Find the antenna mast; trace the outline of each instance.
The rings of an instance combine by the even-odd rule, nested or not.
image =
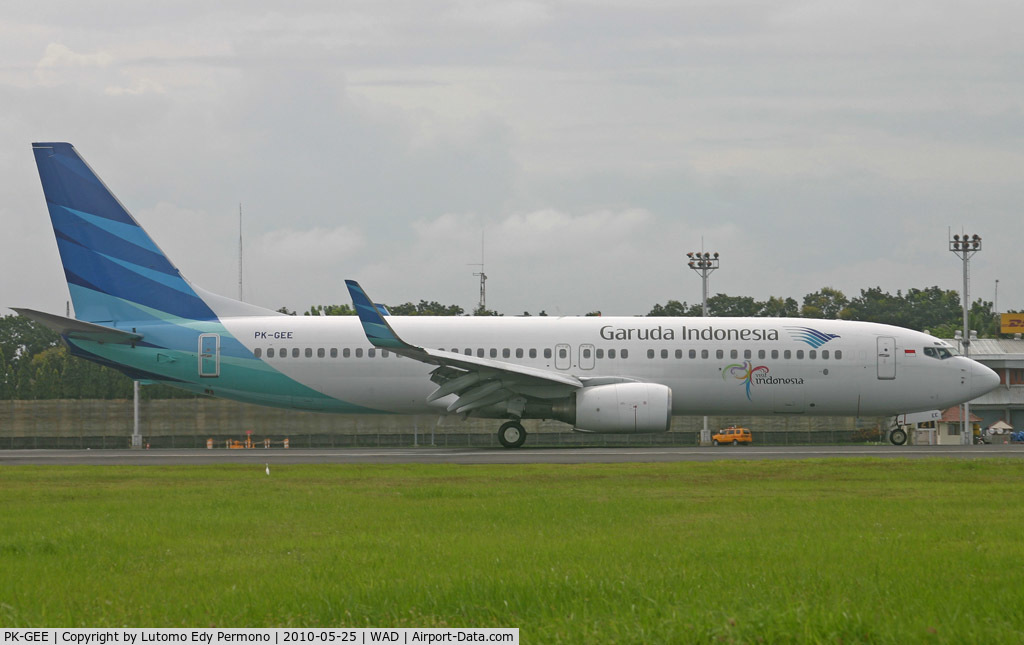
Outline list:
[[[243,301],[243,252],[242,229],[242,205],[240,202],[239,207],[239,224],[238,269],[238,297],[240,301]]]
[[[481,232],[481,263],[470,263],[471,266],[479,266],[481,270],[477,273],[473,273],[474,276],[478,276],[480,279],[480,291],[478,311],[482,312],[486,311],[486,284],[487,276],[484,270],[484,231]]]

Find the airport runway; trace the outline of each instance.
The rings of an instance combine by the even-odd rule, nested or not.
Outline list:
[[[721,460],[762,460],[871,457],[882,458],[927,458],[970,459],[1003,457],[1024,459],[1024,444],[968,446],[822,446],[689,448],[685,447],[593,448],[523,448],[516,450],[481,448],[414,448],[293,449],[205,450],[201,449],[127,450],[0,450],[0,466],[29,465],[135,465],[272,464],[379,464],[432,463],[455,464],[611,463],[702,462]]]

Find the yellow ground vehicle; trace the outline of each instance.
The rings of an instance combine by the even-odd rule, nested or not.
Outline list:
[[[739,427],[731,427],[721,429],[712,436],[713,445],[717,446],[723,443],[729,443],[736,445],[743,443],[751,444],[753,440],[750,429]]]

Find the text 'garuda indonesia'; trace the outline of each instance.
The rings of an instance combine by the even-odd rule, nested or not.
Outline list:
[[[664,340],[668,341],[672,340],[737,341],[751,341],[755,342],[779,340],[779,333],[778,329],[760,328],[720,328],[710,325],[706,327],[694,328],[684,326],[677,332],[674,328],[660,326],[648,327],[616,327],[609,324],[600,328],[600,337],[605,340]]]

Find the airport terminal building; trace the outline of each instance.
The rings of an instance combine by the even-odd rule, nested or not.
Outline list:
[[[970,357],[978,361],[997,372],[1000,377],[1000,387],[971,402],[970,413],[981,418],[980,426],[984,429],[1001,420],[1009,424],[1016,430],[1024,430],[1024,341],[1018,333],[1013,339],[972,339],[970,346]],[[951,340],[955,345],[960,340]]]

